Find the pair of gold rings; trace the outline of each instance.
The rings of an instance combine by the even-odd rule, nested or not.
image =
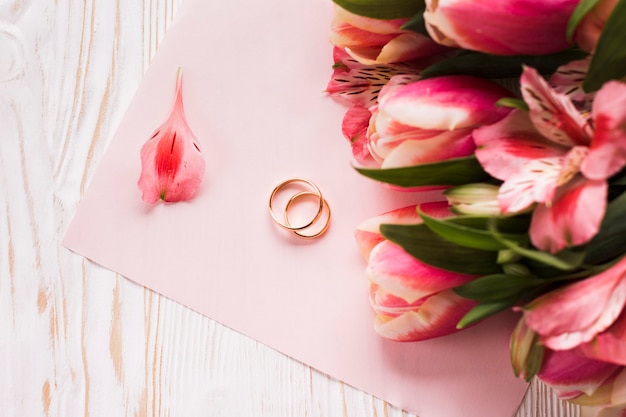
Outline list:
[[[288,231],[299,237],[309,239],[317,238],[326,232],[330,224],[331,214],[330,208],[323,196],[319,187],[309,180],[302,178],[294,178],[284,181],[274,188],[269,198],[269,211],[274,222],[283,229]],[[276,206],[283,206],[283,213],[282,218],[277,215]]]

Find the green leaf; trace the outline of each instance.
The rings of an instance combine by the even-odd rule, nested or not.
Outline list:
[[[600,0],[581,0],[576,7],[570,17],[568,24],[566,33],[568,41],[572,41],[574,33],[576,29],[581,21],[588,13],[598,2]]]
[[[430,38],[430,34],[427,32],[424,16],[424,10],[426,9],[422,9],[417,13],[400,28],[404,30],[409,30]]]
[[[542,74],[549,75],[555,72],[558,67],[568,62],[586,57],[588,54],[578,49],[572,49],[548,55],[512,56],[497,56],[476,52],[466,51],[430,66],[422,72],[422,78],[430,78],[445,75],[463,74],[495,79],[518,78],[521,74],[524,65],[532,67]]]
[[[381,234],[387,239],[397,244],[413,257],[429,265],[443,269],[460,273],[482,275],[501,273],[502,269],[497,263],[497,252],[481,250],[463,247],[446,240],[431,230],[425,224],[411,225],[383,224],[380,228]]]
[[[507,239],[501,234],[497,230],[495,221],[491,221],[489,227],[490,231],[494,237],[508,248],[525,257],[555,268],[560,270],[569,271],[579,268],[583,263],[585,256],[585,252],[577,252],[564,250],[557,255],[553,255],[546,252],[536,250],[523,247],[516,242]]]
[[[427,215],[420,211],[420,216],[426,225],[437,234],[449,241],[465,247],[490,251],[497,251],[508,247],[492,236],[491,232],[487,231],[487,218],[474,218],[474,224],[480,227],[471,227],[467,221],[469,219],[457,218],[438,219]],[[513,234],[509,233],[501,235],[506,239],[518,243],[528,243],[529,239],[527,233]]]
[[[478,301],[482,303],[491,303],[510,299],[518,300],[530,292],[528,290],[534,290],[538,287],[546,285],[546,281],[534,277],[503,274],[493,274],[479,278],[461,286],[455,288],[454,291],[462,297]]]
[[[601,34],[593,56],[591,64],[583,85],[583,89],[587,92],[592,92],[597,90],[607,81],[621,79],[626,76],[626,49],[624,46],[624,40],[626,36],[626,0],[620,0],[616,5],[609,17]]]
[[[599,231],[589,243],[586,248],[587,254],[584,261],[589,264],[599,264],[610,260],[624,253],[626,246],[626,193],[625,192],[608,204],[606,212]]]
[[[461,319],[457,325],[457,329],[462,329],[468,326],[506,309],[511,307],[515,304],[515,300],[504,300],[491,303],[478,304]]]
[[[358,15],[367,17],[387,20],[412,17],[418,12],[426,7],[423,0],[332,0],[337,4],[348,11]]]
[[[519,98],[517,98],[506,97],[500,99],[496,102],[496,106],[503,107],[507,107],[528,111],[529,107],[527,103],[523,100]]]
[[[490,178],[488,174],[484,171],[474,155],[468,157],[456,158],[441,162],[416,165],[407,167],[383,169],[355,168],[360,174],[375,180],[404,187],[410,187],[434,185],[443,186],[447,185],[451,186],[483,181]]]

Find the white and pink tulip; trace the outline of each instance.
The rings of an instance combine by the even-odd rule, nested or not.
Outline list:
[[[496,2],[465,0],[426,0],[426,10],[424,14],[427,30],[434,40],[445,46],[456,47],[498,55],[546,54],[561,51],[571,46],[566,37],[567,24],[571,14],[580,0],[501,0]]]
[[[359,247],[368,264],[366,272],[369,281],[370,301],[376,315],[374,327],[377,332],[383,337],[398,341],[417,341],[446,335],[457,331],[456,324],[477,303],[460,297],[453,292],[452,288],[466,283],[476,277],[447,271],[424,264],[407,253],[399,246],[385,239],[379,232],[380,225],[385,223],[402,224],[421,224],[416,205],[389,212],[365,221],[354,233]],[[419,205],[421,210],[433,217],[444,218],[452,215],[446,202],[436,202]]]

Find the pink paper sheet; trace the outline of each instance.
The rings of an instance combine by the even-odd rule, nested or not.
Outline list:
[[[427,342],[399,344],[382,339],[374,333],[364,273],[365,264],[356,247],[352,232],[361,221],[384,211],[414,202],[421,196],[394,192],[357,174],[351,167],[351,150],[339,131],[344,108],[322,94],[331,72],[331,46],[326,39],[332,14],[331,0],[238,0],[222,1],[188,0],[183,4],[98,169],[66,235],[65,247],[319,370],[422,417],[494,417],[513,416],[527,385],[513,377],[508,358],[508,339],[513,319],[508,317],[496,319],[456,335]],[[201,142],[207,159],[207,176],[199,194],[191,202],[151,206],[142,203],[136,183],[140,170],[139,148],[166,116],[172,103],[177,66],[184,67],[184,100],[189,123]],[[333,210],[332,226],[323,238],[308,242],[288,236],[271,223],[267,207],[269,194],[280,181],[295,176],[308,177],[320,186]]]

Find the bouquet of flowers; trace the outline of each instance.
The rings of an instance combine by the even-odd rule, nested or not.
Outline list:
[[[334,70],[326,92],[348,105],[341,132],[349,140],[359,173],[403,191],[442,189],[441,200],[401,208],[365,221],[356,231],[356,240],[367,261],[370,300],[375,314],[375,330],[383,336],[397,341],[416,341],[445,335],[479,323],[487,317],[512,308],[520,317],[511,337],[511,363],[515,374],[528,380],[536,376],[555,389],[560,398],[582,405],[584,416],[626,416],[626,158],[626,0],[500,0],[495,2],[464,0],[334,0],[335,13],[330,37],[334,47]]]

